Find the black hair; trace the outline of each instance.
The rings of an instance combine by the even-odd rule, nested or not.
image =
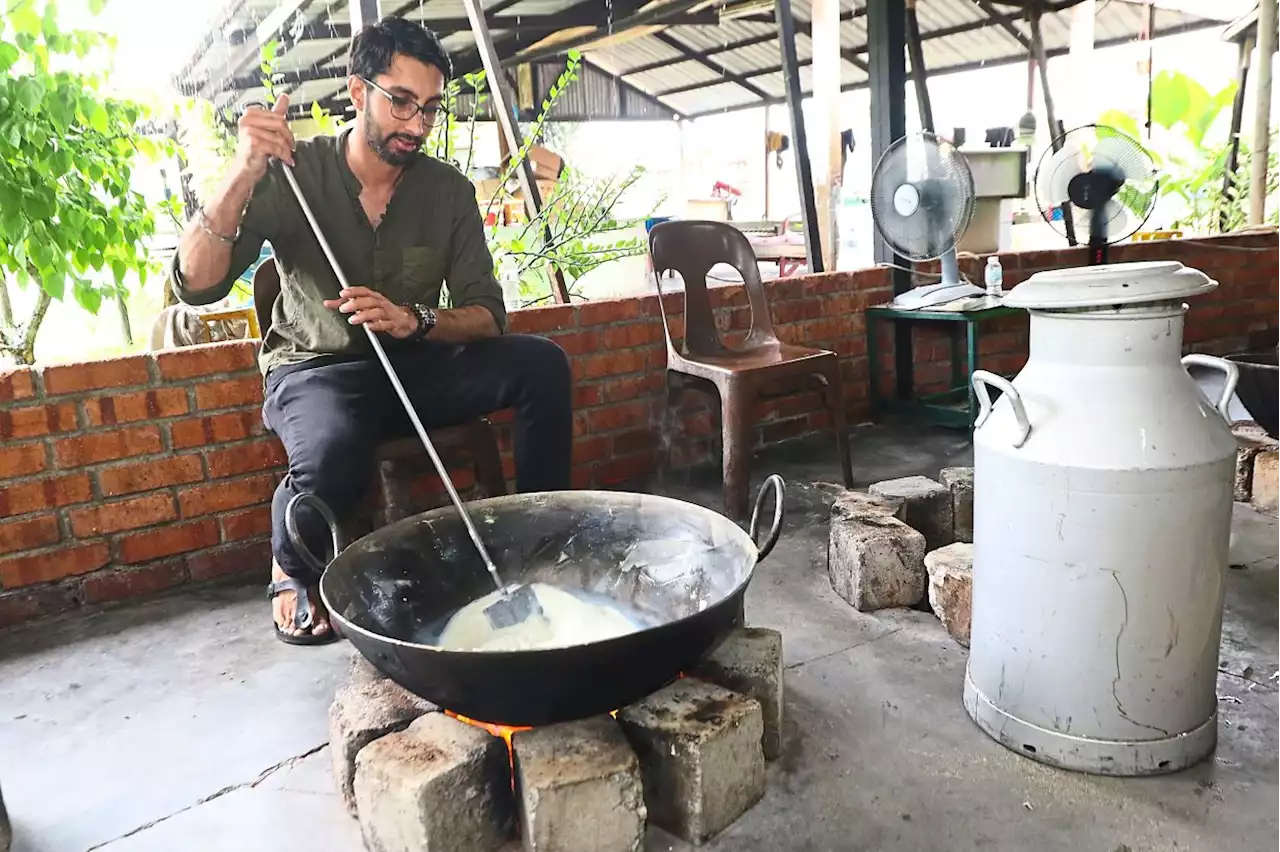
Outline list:
[[[437,34],[418,23],[401,17],[387,17],[374,24],[365,25],[353,38],[350,50],[349,71],[351,75],[372,79],[388,70],[397,54],[407,56],[440,70],[447,82],[453,75],[452,62]]]

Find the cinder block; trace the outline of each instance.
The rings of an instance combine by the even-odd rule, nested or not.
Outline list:
[[[618,720],[639,759],[650,822],[687,841],[700,845],[730,825],[763,797],[765,789],[765,765],[762,747],[763,717],[758,701],[694,678],[682,678],[660,691],[618,712]]]
[[[950,635],[963,646],[969,647],[970,639],[972,604],[972,575],[973,545],[969,543],[956,543],[927,554],[924,559],[929,578],[929,600],[932,608]]]
[[[389,679],[351,684],[337,691],[329,714],[330,748],[333,756],[334,776],[348,811],[355,812],[353,784],[357,754],[368,744],[392,732],[402,730],[419,717],[436,710],[434,705],[410,693]]]
[[[927,550],[933,550],[951,544],[954,540],[954,530],[952,496],[950,489],[922,475],[874,483],[868,490],[871,495],[889,499],[901,499],[905,505],[902,520],[925,536]]]
[[[1278,467],[1278,454],[1276,449],[1259,451],[1254,460],[1251,500],[1253,506],[1261,511],[1276,514],[1280,504],[1280,471]]]
[[[349,670],[349,682],[353,684],[362,684],[387,679],[387,675],[379,670],[362,654],[358,650],[353,650]]]
[[[780,756],[783,743],[784,697],[783,677],[784,673],[782,634],[775,630],[760,628],[738,628],[729,634],[695,669],[691,675],[753,698],[761,705],[764,730],[762,744],[766,760],[773,760]]]
[[[514,838],[514,812],[510,778],[510,757],[504,740],[439,712],[417,718],[407,729],[389,734],[364,747],[357,757],[354,789],[361,831],[366,847],[374,852],[493,852]]]
[[[829,533],[828,570],[833,589],[847,602],[860,611],[868,612],[884,608],[914,606],[925,598],[927,577],[923,561],[927,542],[922,534],[894,516],[895,503],[869,500],[863,494],[855,498],[851,492],[837,499],[833,506]]]
[[[971,543],[973,539],[973,468],[969,467],[944,468],[940,473],[941,483],[950,490],[952,497],[952,506],[954,541]]]
[[[523,849],[527,852],[639,852],[643,844],[647,814],[638,760],[617,722],[607,715],[585,720],[552,725],[516,733],[513,740],[517,795]]]

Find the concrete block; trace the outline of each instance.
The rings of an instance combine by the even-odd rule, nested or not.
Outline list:
[[[925,537],[891,513],[892,505],[864,500],[846,499],[843,494],[833,506],[829,533],[828,570],[832,588],[849,604],[864,612],[890,607],[907,607],[915,605],[925,598],[927,581],[923,560],[926,549]]]
[[[379,670],[366,658],[359,651],[353,650],[349,670],[349,682],[353,684],[362,684],[387,679],[387,675]]]
[[[783,679],[783,646],[781,633],[775,630],[760,628],[740,628],[733,631],[691,672],[693,676],[753,698],[761,705],[764,727],[762,745],[766,760],[773,760],[780,756],[783,743],[784,698]]]
[[[900,499],[905,503],[902,519],[910,526],[923,534],[929,551],[954,543],[954,528],[951,490],[939,483],[922,475],[880,482],[869,487],[870,495],[890,499]]]
[[[940,473],[940,482],[950,490],[952,497],[953,530],[955,541],[971,543],[973,539],[973,468],[969,467],[944,468]]]
[[[1278,466],[1278,454],[1275,448],[1258,452],[1254,460],[1251,494],[1251,502],[1256,509],[1275,515],[1280,505],[1280,470]]]
[[[924,560],[929,579],[929,600],[932,608],[950,635],[967,648],[970,642],[972,603],[972,575],[973,545],[969,543],[956,543],[927,554]]]
[[[1277,441],[1269,437],[1262,427],[1251,421],[1240,421],[1232,424],[1232,430],[1238,445],[1236,464],[1234,499],[1239,502],[1251,502],[1253,471],[1255,459],[1259,452],[1280,447]]]
[[[523,847],[526,852],[638,852],[642,848],[647,814],[638,760],[617,722],[607,715],[590,719],[542,727],[516,733],[513,739],[517,797]]]
[[[650,822],[696,845],[721,832],[761,799],[765,790],[765,765],[762,747],[763,715],[758,701],[694,678],[683,678],[618,713],[618,720],[639,759]]]
[[[10,821],[4,803],[2,793],[0,793],[0,852],[9,852],[12,840],[12,831]]]
[[[353,783],[357,754],[368,744],[392,732],[402,730],[419,717],[436,710],[434,705],[413,695],[389,679],[350,684],[338,691],[330,707],[329,720],[330,746],[333,757],[334,777],[347,809],[354,813],[355,805]]]
[[[373,852],[493,852],[514,839],[515,820],[510,779],[510,757],[504,740],[439,712],[418,718],[405,730],[389,734],[365,746],[357,757],[354,789],[361,831],[366,847]]]

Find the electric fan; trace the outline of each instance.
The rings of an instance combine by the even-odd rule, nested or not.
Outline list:
[[[940,304],[986,292],[961,278],[956,259],[956,241],[969,225],[975,205],[974,181],[968,162],[951,142],[929,132],[918,132],[896,140],[882,155],[873,173],[870,196],[873,219],[881,236],[899,255],[917,261],[941,259],[941,281],[937,284],[922,286],[900,295],[891,303],[894,307],[917,308]]]
[[[1065,132],[1042,157],[1034,181],[1036,202],[1044,218],[1074,245],[1079,234],[1086,238],[1090,251],[1090,264],[1106,264],[1108,244],[1125,239],[1142,227],[1154,208],[1158,193],[1159,181],[1151,156],[1136,140],[1119,130],[1103,125],[1086,125]]]

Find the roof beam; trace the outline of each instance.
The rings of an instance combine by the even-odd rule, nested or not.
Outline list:
[[[256,26],[252,36],[239,46],[228,63],[192,87],[196,96],[209,99],[215,93],[224,89],[230,80],[244,68],[251,64],[256,65],[260,52],[261,46],[275,38],[294,15],[303,13],[313,0],[281,0],[276,8]]]
[[[719,75],[726,81],[734,83],[758,98],[767,99],[769,95],[742,76],[733,72],[721,65],[709,60],[695,51],[691,50],[664,32],[657,32],[652,35],[658,41],[678,51],[687,59]]]
[[[1001,16],[987,0],[976,0],[977,4],[991,21],[995,22],[1002,29],[1014,38],[1029,53],[1034,49],[1031,40],[1020,31],[1007,16]]]
[[[676,25],[689,25],[677,22],[695,7],[707,4],[709,0],[658,0],[637,13],[603,26],[598,26],[590,32],[566,38],[544,46],[530,48],[500,60],[503,67],[516,66],[563,55],[572,50],[585,47],[598,40],[617,36],[639,27],[666,26],[672,25],[673,19],[677,21]],[[718,12],[714,22],[719,23]]]

